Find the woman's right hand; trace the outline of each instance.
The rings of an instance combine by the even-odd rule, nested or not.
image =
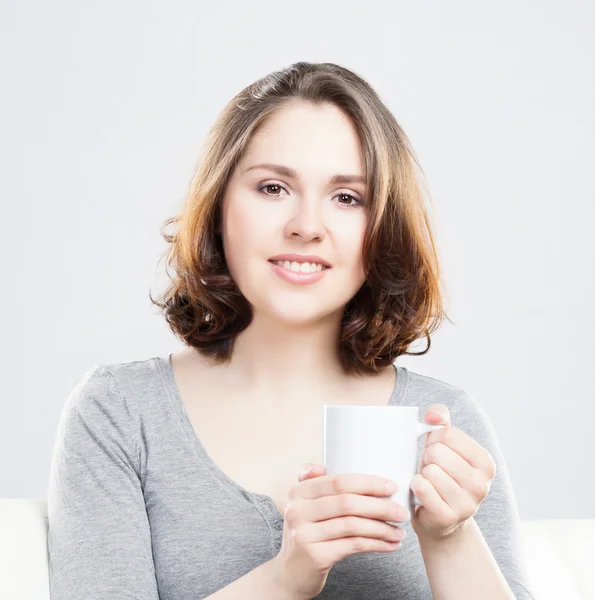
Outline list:
[[[298,600],[315,598],[325,586],[329,571],[335,563],[349,555],[370,552],[390,552],[398,548],[405,535],[404,530],[383,521],[401,522],[409,519],[409,511],[388,498],[379,498],[394,494],[385,488],[386,479],[375,475],[347,474],[324,476],[325,468],[321,465],[313,465],[308,472],[300,475],[300,482],[290,490],[286,508],[282,547],[272,562],[278,580],[291,598]]]

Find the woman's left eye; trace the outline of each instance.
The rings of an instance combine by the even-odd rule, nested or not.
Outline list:
[[[342,192],[337,194],[336,198],[347,198],[355,203],[349,204],[345,204],[341,201],[337,202],[342,206],[346,208],[356,207],[363,204],[360,200],[351,194]],[[259,187],[257,189],[265,194],[265,195],[273,197],[278,197],[282,194],[278,193],[273,193],[263,192],[267,188],[275,188],[282,189],[287,191],[284,187],[279,184],[274,183],[270,183]]]
[[[350,199],[354,201],[355,203],[356,204],[351,204],[345,205],[340,202],[341,205],[348,207],[354,207],[360,205],[361,203],[359,200],[350,194],[345,193],[341,193],[337,195],[339,196],[337,197],[345,197]]]

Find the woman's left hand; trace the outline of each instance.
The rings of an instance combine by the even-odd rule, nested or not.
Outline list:
[[[426,434],[426,443],[420,462],[420,471],[411,479],[411,489],[423,506],[414,505],[414,512],[411,516],[411,525],[418,536],[437,540],[445,538],[455,531],[476,513],[479,506],[487,495],[496,472],[496,464],[489,452],[458,428],[450,425],[450,412],[444,404],[431,404],[424,416],[425,422],[429,424],[444,424],[446,427],[439,428]]]

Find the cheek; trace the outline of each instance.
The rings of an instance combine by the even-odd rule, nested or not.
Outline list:
[[[359,219],[353,219],[343,224],[344,226],[336,229],[335,237],[338,255],[349,269],[353,276],[359,279],[364,279],[362,255],[366,223],[363,217]]]
[[[273,255],[280,246],[278,239],[278,223],[275,223],[274,215],[260,207],[258,202],[250,202],[248,198],[243,202],[236,198],[229,202],[225,212],[222,225],[223,233],[223,245],[227,266],[232,278],[243,295],[253,306],[261,307],[274,300],[266,295],[266,290],[270,290],[271,267],[267,262],[268,257]],[[291,305],[291,294],[287,303]]]
[[[246,272],[254,257],[262,254],[266,260],[266,257],[261,250],[268,226],[266,215],[258,212],[254,206],[249,207],[249,201],[243,202],[238,199],[229,200],[223,215],[223,242],[226,261],[231,274],[236,280],[236,275]]]

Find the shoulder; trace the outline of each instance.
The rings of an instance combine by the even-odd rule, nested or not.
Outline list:
[[[138,411],[138,397],[146,398],[148,390],[156,388],[159,376],[156,371],[155,358],[125,362],[96,363],[84,372],[76,382],[69,393],[62,411],[66,415],[76,412],[79,416],[89,420],[108,422],[114,424],[136,418]]]
[[[465,389],[445,381],[407,369],[407,388],[404,403],[420,406],[420,417],[422,417],[425,410],[429,405],[434,403],[443,404],[448,408],[451,415],[451,424],[470,432],[482,430],[483,433],[493,433],[485,431],[492,428],[487,414],[471,392]]]
[[[450,407],[455,405],[459,399],[464,398],[470,395],[462,388],[454,385],[446,381],[413,371],[409,368],[401,367],[404,371],[406,375],[407,395],[405,400],[417,404],[420,402],[426,405],[434,403],[444,404]]]
[[[117,362],[101,363],[95,367],[99,369],[108,377],[112,380],[113,384],[117,389],[120,395],[132,397],[139,395],[146,396],[146,391],[155,390],[159,384],[161,371],[159,362],[164,360],[163,357],[152,357],[147,359],[122,362]]]

